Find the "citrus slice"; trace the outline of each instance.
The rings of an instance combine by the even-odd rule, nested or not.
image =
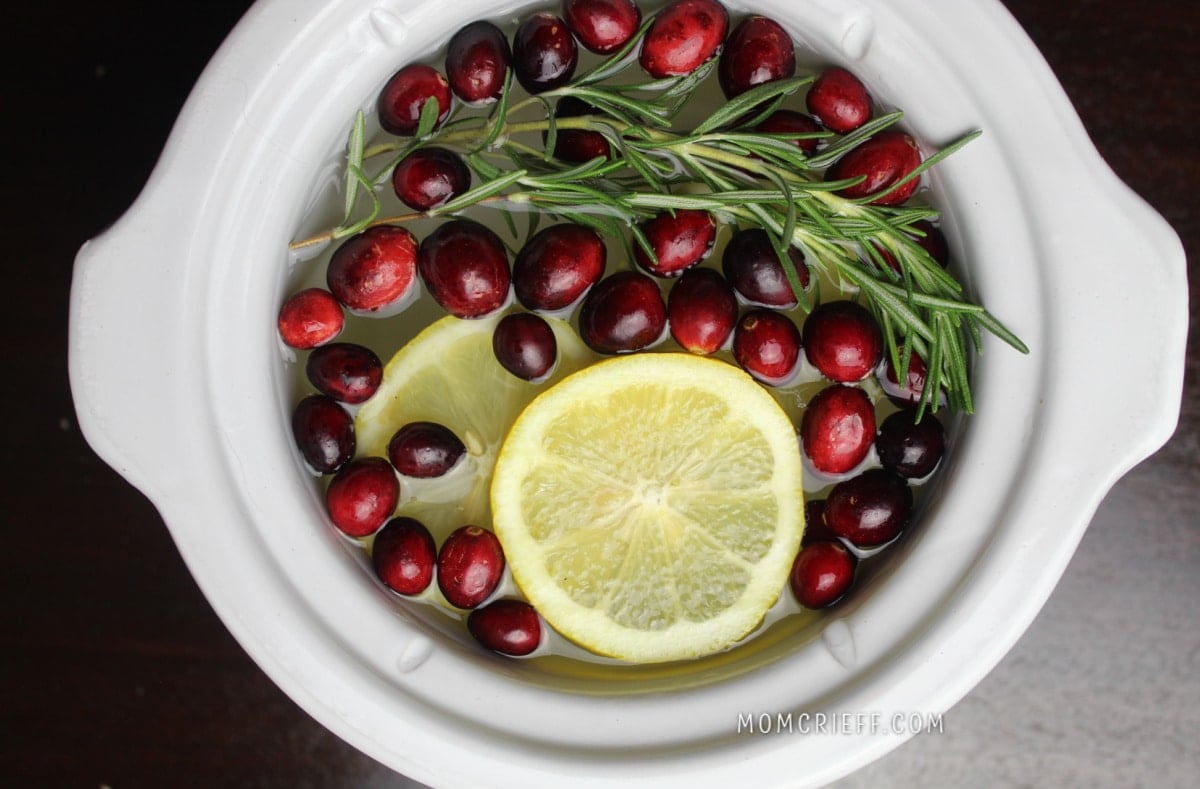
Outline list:
[[[400,426],[417,421],[433,421],[450,429],[467,447],[467,455],[442,479],[404,479],[397,513],[420,519],[439,541],[456,527],[468,524],[491,528],[488,494],[495,457],[510,426],[522,410],[541,390],[591,361],[594,357],[565,322],[547,318],[555,333],[559,356],[557,366],[546,381],[534,385],[513,375],[499,364],[492,349],[492,335],[500,316],[466,321],[449,315],[434,322],[401,348],[386,364],[379,390],[358,410],[355,419],[357,455],[387,457],[387,445]]]
[[[537,397],[516,420],[497,458],[491,493],[493,523],[517,585],[542,616],[563,635],[594,653],[641,663],[693,658],[721,651],[755,630],[784,587],[803,532],[802,467],[794,426],[773,397],[741,370],[719,360],[678,353],[648,353],[608,359],[570,376]]]

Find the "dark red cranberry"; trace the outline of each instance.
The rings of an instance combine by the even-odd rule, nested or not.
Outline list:
[[[353,417],[333,399],[323,395],[315,394],[304,397],[294,409],[291,422],[294,439],[303,458],[312,469],[323,474],[333,473],[350,461],[353,456],[356,444]]]
[[[805,351],[809,362],[826,377],[836,382],[852,382],[861,380],[872,373],[881,360],[883,351],[883,339],[879,324],[868,309],[851,300],[827,301],[815,307],[806,320],[803,332]]]
[[[836,536],[824,521],[824,511],[825,503],[824,499],[805,500],[805,516],[806,522],[802,540],[802,546],[815,541],[837,539]]]
[[[612,354],[640,350],[653,344],[661,338],[666,328],[666,307],[657,283],[649,277],[639,272],[620,271],[596,284],[584,298],[579,315],[579,335],[591,349],[599,353]]]
[[[842,598],[853,583],[857,559],[843,544],[835,540],[819,540],[809,543],[800,550],[794,562],[789,578],[790,586],[795,597],[802,606],[809,609],[822,609],[830,606]]]
[[[385,225],[371,228],[351,237],[341,244],[331,257],[327,270],[327,282],[329,289],[345,307],[355,313],[385,315],[407,304],[414,291],[416,280],[417,241],[407,229]]]
[[[800,434],[803,451],[817,471],[829,474],[842,474],[852,471],[865,459],[874,441],[876,429],[875,410],[868,394],[859,388],[842,384],[834,384],[822,390],[807,403],[802,417]]]
[[[944,234],[928,220],[919,220],[913,223],[913,228],[920,232],[909,235],[917,245],[923,248],[932,260],[943,268],[947,267],[949,263],[949,248]],[[876,244],[875,248],[886,265],[897,274],[901,273],[901,266],[892,252]]]
[[[722,256],[722,270],[733,288],[747,301],[755,305],[787,309],[793,307],[798,303],[796,295],[786,276],[778,255],[766,231],[760,228],[752,228],[735,233],[726,246]],[[788,255],[802,287],[807,289],[810,281],[810,273],[802,252],[794,246],[789,246]]]
[[[281,339],[290,347],[303,350],[313,348],[331,341],[340,333],[344,326],[344,314],[341,305],[333,294],[324,289],[313,287],[296,292],[285,301],[278,314],[277,323]]]
[[[637,31],[641,23],[641,11],[633,0],[564,0],[562,6],[564,20],[581,44],[590,51],[600,54],[609,54],[627,43]]]
[[[599,158],[607,159],[611,157],[611,146],[607,138],[600,132],[587,129],[575,129],[557,128],[556,133],[553,155],[560,160],[572,163],[583,163]],[[555,110],[556,119],[579,117],[595,113],[595,109],[577,97],[567,96],[559,100]],[[543,134],[544,144],[548,139],[548,134]]]
[[[383,89],[378,102],[378,112],[380,123],[384,130],[396,135],[412,135],[417,131],[424,106],[429,100],[437,101],[439,109],[438,124],[445,120],[451,108],[451,92],[447,78],[431,66],[420,64],[412,64],[401,69],[390,78]]]
[[[738,305],[733,289],[719,273],[710,268],[694,268],[685,272],[669,291],[667,306],[668,324],[671,335],[680,346],[693,353],[708,355],[722,348],[731,335],[738,316]]]
[[[448,536],[442,546],[437,559],[437,581],[442,594],[451,605],[463,609],[473,609],[485,601],[496,589],[502,577],[505,561],[501,545],[493,533],[478,526],[468,525],[457,529]]]
[[[508,656],[524,656],[534,651],[541,644],[542,630],[539,616],[534,608],[522,600],[502,599],[471,611],[467,618],[468,631],[485,648]]]
[[[931,474],[940,462],[945,450],[945,439],[943,426],[938,419],[926,413],[918,423],[915,418],[915,410],[905,409],[887,416],[881,424],[876,439],[876,450],[883,467],[904,478],[921,479]]]
[[[501,366],[517,377],[529,381],[541,381],[554,370],[557,357],[557,340],[553,329],[545,319],[535,313],[513,313],[500,320],[493,333],[493,351]]]
[[[565,222],[542,229],[529,239],[518,253],[513,265],[512,276],[514,292],[518,301],[528,309],[549,312],[565,309],[573,304],[601,278],[606,264],[606,248],[603,240],[593,229]]]
[[[826,181],[838,181],[864,177],[860,183],[837,190],[837,194],[854,199],[866,198],[890,189],[915,170],[921,163],[921,156],[914,140],[906,133],[889,128],[867,140],[844,155],[826,171]],[[869,202],[873,204],[889,206],[901,204],[910,197],[919,184],[919,178],[915,178]]]
[[[387,587],[400,594],[412,596],[422,593],[433,581],[437,553],[435,541],[426,527],[419,521],[410,517],[397,517],[386,523],[374,538],[371,551],[372,565],[377,576]]]
[[[810,87],[807,96],[807,110],[827,128],[838,134],[846,134],[865,124],[872,116],[872,99],[862,82],[848,70],[838,67],[832,67],[819,74]]]
[[[912,516],[913,498],[911,489],[904,479],[885,469],[875,468],[836,484],[830,491],[826,501],[825,520],[835,533],[859,548],[877,547],[893,540],[908,524]]]
[[[728,27],[729,19],[727,10],[716,0],[674,0],[657,13],[644,37],[638,61],[646,72],[656,78],[690,74],[720,52]]]
[[[795,72],[795,55],[793,42],[785,30],[775,21],[763,16],[754,15],[744,18],[730,33],[725,43],[718,66],[719,83],[726,97],[731,99],[759,85],[792,77]]]
[[[652,259],[639,244],[634,247],[634,259],[642,269],[656,276],[665,277],[677,276],[687,269],[698,264],[710,253],[715,241],[717,224],[713,215],[705,211],[682,209],[672,213],[664,212],[642,224],[641,229],[657,259]]]
[[[884,357],[882,373],[877,372],[877,378],[883,391],[895,402],[902,405],[919,403],[923,395],[928,374],[927,364],[918,353],[914,352],[909,357],[905,382],[901,383],[890,355]],[[901,349],[900,358],[903,363],[903,349]]]
[[[778,109],[757,125],[756,131],[766,134],[808,135],[818,135],[823,133],[821,126],[811,116],[795,110],[787,109]],[[821,138],[817,136],[798,137],[793,141],[805,154],[812,154],[817,150]]]
[[[490,103],[498,100],[504,89],[506,74],[511,62],[511,52],[507,38],[497,26],[487,21],[475,21],[459,29],[452,37],[448,45],[445,63],[446,72],[451,90],[464,103],[474,106]]]
[[[785,315],[765,308],[755,308],[744,314],[734,330],[732,350],[738,364],[760,382],[773,386],[787,383],[797,370],[802,346],[802,336],[794,322]]]
[[[306,363],[306,375],[310,382],[321,392],[341,402],[355,404],[363,403],[375,393],[382,381],[383,367],[381,360],[370,348],[355,343],[337,342],[320,347],[311,352]]]
[[[515,32],[513,42],[513,70],[518,81],[529,93],[536,94],[565,85],[574,74],[578,59],[578,51],[573,35],[562,19],[549,13],[538,13],[525,18]]]
[[[347,535],[354,537],[364,537],[374,533],[392,516],[399,498],[400,486],[393,467],[384,459],[377,457],[365,457],[351,461],[342,467],[331,480],[326,492],[326,503],[329,514],[335,526]]]
[[[420,275],[434,300],[451,314],[461,318],[481,317],[496,311],[508,301],[510,274],[507,252],[502,241],[492,230],[474,220],[454,219],[441,225],[422,241],[417,258]]]
[[[398,472],[406,476],[420,478],[432,478],[442,476],[455,466],[466,453],[465,445],[449,428],[437,423],[426,421],[419,421],[406,424],[399,428],[389,441],[387,452],[389,460]]]
[[[438,207],[467,191],[471,182],[471,173],[462,157],[448,149],[436,146],[429,146],[417,150],[405,157],[393,170],[392,183],[396,195],[408,206],[420,212]]]

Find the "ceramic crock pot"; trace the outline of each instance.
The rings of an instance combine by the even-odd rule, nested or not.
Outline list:
[[[988,336],[972,365],[977,414],[957,424],[941,480],[916,528],[847,603],[785,638],[696,669],[591,674],[487,655],[456,631],[387,603],[383,592],[327,521],[315,480],[302,469],[287,425],[291,382],[273,322],[296,263],[286,252],[320,193],[336,180],[350,122],[400,64],[430,56],[468,20],[516,17],[527,4],[489,0],[261,0],[233,31],[197,84],[142,195],[118,223],[79,252],[72,294],[70,372],[81,426],[96,452],[154,501],[206,597],[250,656],[301,706],[339,736],[399,772],[431,784],[587,785],[642,780],[659,785],[812,785],[830,781],[888,752],[914,731],[902,719],[944,712],[973,687],[1018,639],[1050,593],[1109,485],[1168,439],[1178,417],[1186,320],[1184,256],[1164,221],[1114,178],[1098,156],[1046,64],[998,1],[764,0],[727,3],[734,17],[752,8],[779,20],[816,62],[848,65],[880,97],[905,111],[905,125],[921,139],[941,144],[975,128],[984,135],[936,167],[931,176],[968,289],[1031,347],[1027,357]],[[159,372],[146,380],[146,357]]]

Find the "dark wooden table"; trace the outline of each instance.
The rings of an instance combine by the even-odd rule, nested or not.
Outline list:
[[[304,714],[269,681],[235,643],[199,593],[151,504],[92,454],[77,429],[66,373],[66,316],[73,257],[80,244],[120,216],[143,184],[188,90],[221,39],[249,4],[246,0],[189,0],[168,4],[137,0],[84,3],[9,3],[3,24],[3,159],[7,283],[3,297],[3,497],[4,542],[0,556],[0,783],[9,786],[397,786],[403,780],[341,742]],[[1195,262],[1200,255],[1200,5],[1191,0],[1006,0],[1063,82],[1100,150],[1120,176],[1167,217],[1182,237],[1190,260],[1192,302],[1196,305]],[[1183,555],[1194,571],[1179,589],[1196,600],[1200,502],[1200,354],[1193,340],[1188,353],[1187,388],[1180,428],[1172,442],[1109,495],[1147,520],[1128,524],[1155,539],[1154,522],[1165,490],[1173,497],[1172,512],[1185,513]],[[1135,730],[1096,744],[1090,759],[1117,752],[1152,784],[1159,752],[1147,746],[1162,730]],[[977,759],[980,782],[996,775],[988,766],[1013,759],[1012,742],[987,736]],[[885,774],[899,786],[918,779],[901,748]],[[1053,757],[1035,738],[1020,745],[1032,765]],[[1180,746],[1179,757],[1200,767],[1200,747],[1193,736]],[[1190,653],[1191,685],[1174,690],[1197,698],[1198,652]],[[1200,631],[1194,605],[1183,632]],[[1194,716],[1183,729],[1196,733]]]

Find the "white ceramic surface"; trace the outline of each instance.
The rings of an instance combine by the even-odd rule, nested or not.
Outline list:
[[[941,713],[971,689],[1016,641],[1048,596],[1109,485],[1168,439],[1177,418],[1187,317],[1183,249],[1166,224],[1114,178],[1099,158],[1045,63],[1001,5],[992,1],[858,0],[854,2],[759,0],[752,7],[774,17],[825,61],[846,63],[906,115],[906,124],[922,139],[938,144],[976,127],[985,134],[934,171],[959,260],[970,261],[969,288],[1033,348],[1028,358],[987,337],[974,374],[977,414],[960,427],[942,486],[914,532],[847,605],[794,637],[736,663],[711,666],[672,679],[608,682],[545,672],[532,663],[492,658],[455,635],[392,607],[324,520],[321,504],[293,449],[287,419],[288,386],[273,321],[289,277],[287,250],[316,192],[332,183],[349,123],[398,65],[431,53],[466,21],[514,12],[522,3],[349,0],[261,0],[226,41],[196,87],[143,194],[119,223],[80,251],[72,295],[70,369],[80,423],[93,447],[156,504],[205,595],[246,650],[287,693],[331,730],[405,775],[433,784],[588,785],[643,778],[658,785],[821,784],[879,757],[912,733],[887,731],[893,715]],[[818,715],[849,714],[835,734],[801,732]],[[750,734],[745,720],[792,721],[792,733]],[[146,381],[144,358],[161,372]]]

